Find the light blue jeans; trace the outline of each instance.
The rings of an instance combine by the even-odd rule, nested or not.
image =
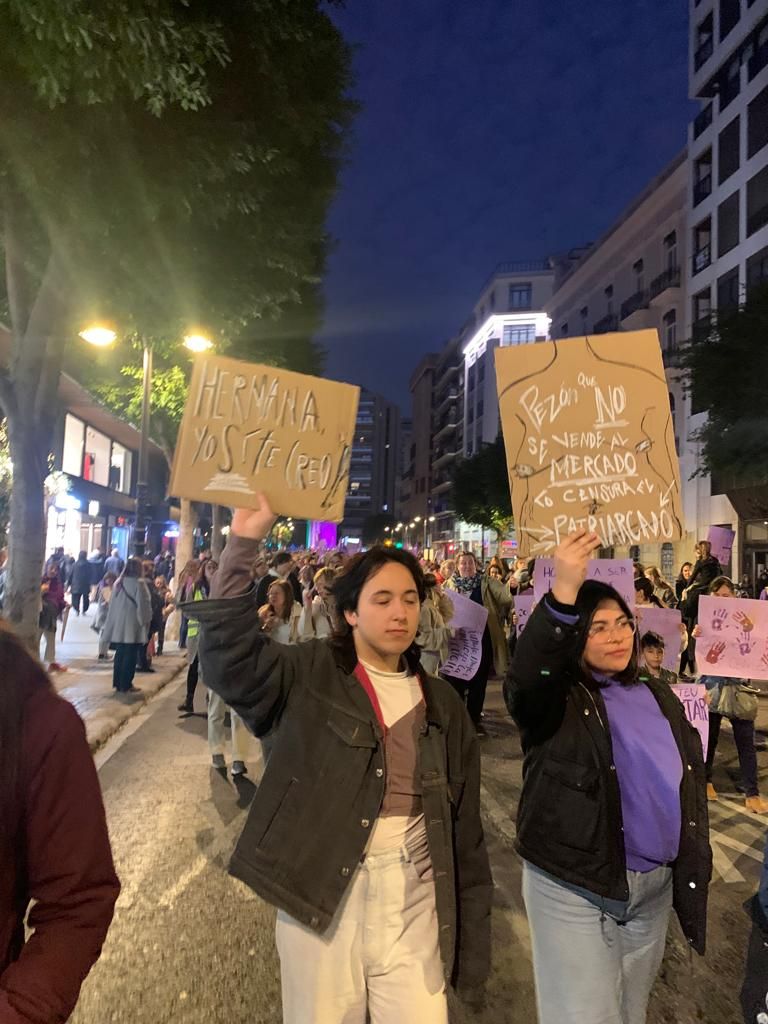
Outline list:
[[[672,870],[668,866],[646,873],[627,871],[630,897],[625,916],[620,922],[602,912],[600,908],[530,864],[524,861],[523,896],[530,924],[539,1024],[645,1024],[649,995],[663,958],[667,930],[672,904]]]

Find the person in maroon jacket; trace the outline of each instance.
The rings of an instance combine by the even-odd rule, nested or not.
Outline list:
[[[120,886],[114,869],[99,783],[82,722],[72,706],[56,695],[45,672],[7,625],[0,622],[0,1024],[51,1024],[67,1020],[75,1006],[83,980],[99,956],[112,918]],[[34,899],[27,923],[34,933],[25,945],[24,917]]]

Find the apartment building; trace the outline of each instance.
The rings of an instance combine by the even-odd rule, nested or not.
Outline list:
[[[652,328],[659,332],[678,446],[686,436],[686,397],[679,370],[679,354],[685,322],[686,210],[688,167],[684,150],[644,189],[597,242],[584,251],[576,261],[567,261],[557,273],[555,289],[548,306],[553,339]],[[630,555],[660,566],[667,575],[676,574],[680,561],[691,556],[697,528],[697,483],[692,484],[683,476],[683,503],[688,535],[678,544],[637,546]]]
[[[451,504],[452,469],[455,461],[463,453],[464,413],[464,371],[460,340],[457,336],[447,344],[439,355],[434,368],[432,410],[433,429],[431,471],[431,514],[435,516],[432,534],[435,545],[453,543],[456,523]]]
[[[409,522],[416,517],[427,518],[431,513],[431,478],[435,368],[439,359],[438,354],[426,354],[411,375],[409,386],[412,400],[411,437],[407,471],[408,475],[407,495],[402,505],[402,519]]]
[[[370,517],[395,514],[400,464],[400,415],[398,407],[372,391],[362,388],[357,415],[344,517],[338,532],[342,543],[353,547],[362,544],[366,522]]]
[[[689,94],[701,107],[689,130],[688,184],[689,206],[687,226],[691,254],[685,269],[688,299],[685,318],[686,337],[703,338],[708,332],[712,313],[738,304],[755,286],[768,280],[768,3],[764,0],[690,0],[690,45]],[[768,562],[768,526],[744,490],[727,488],[727,482],[698,478],[699,521],[737,528],[731,572],[747,572],[754,578]],[[689,435],[681,455],[681,470],[691,472],[696,468],[698,453],[695,436],[704,418],[694,405],[691,410]]]

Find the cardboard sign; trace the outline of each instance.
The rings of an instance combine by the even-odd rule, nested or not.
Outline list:
[[[708,540],[712,546],[711,553],[717,559],[721,566],[727,566],[730,562],[732,549],[735,537],[735,531],[729,528],[713,526],[709,528],[708,535]]]
[[[679,610],[675,609],[658,608],[650,605],[634,606],[638,640],[647,632],[652,632],[662,637],[665,642],[663,664],[664,668],[675,673],[679,672],[682,640],[681,627],[681,614]]]
[[[709,708],[705,697],[707,688],[701,684],[677,684],[670,686],[683,705],[687,719],[698,731],[702,742],[703,756],[706,760],[708,744],[709,720]]]
[[[722,598],[702,595],[699,602],[698,624],[702,632],[696,642],[696,661],[701,674],[731,678],[768,679],[768,604],[763,601],[740,598]]]
[[[634,569],[632,560],[606,559],[591,559],[588,564],[587,578],[601,581],[614,587],[621,595],[631,609],[635,604]],[[552,587],[554,579],[554,562],[552,558],[536,557],[533,579],[533,590],[536,601],[540,600]]]
[[[473,677],[479,668],[482,657],[482,637],[487,623],[488,613],[484,607],[465,596],[446,588],[443,593],[453,602],[454,613],[449,623],[453,632],[448,642],[448,657],[440,667],[440,674],[454,677],[466,681]]]
[[[497,384],[517,537],[521,556],[551,551],[565,535],[580,527],[596,532],[606,547],[670,541],[683,536],[679,470],[668,392],[657,332],[648,330],[497,348],[495,353]]]
[[[538,601],[533,592],[530,590],[524,594],[514,598],[515,626],[517,638],[519,637],[526,626],[532,612]]]
[[[222,505],[253,507],[257,492],[264,491],[275,513],[338,523],[343,516],[360,388],[279,369],[215,356],[196,362],[176,447],[169,494]]]

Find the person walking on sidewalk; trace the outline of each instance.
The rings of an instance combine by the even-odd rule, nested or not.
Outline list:
[[[482,733],[481,719],[489,676],[494,669],[498,675],[505,675],[508,663],[508,651],[505,626],[513,607],[513,598],[507,586],[490,578],[479,570],[475,556],[470,552],[462,552],[458,558],[457,570],[445,585],[446,589],[454,591],[485,607],[488,613],[487,624],[483,633],[481,662],[475,675],[469,681],[445,676],[458,693],[465,699],[470,716],[478,731]]]
[[[91,627],[99,636],[98,660],[109,660],[109,643],[105,641],[103,633],[107,618],[111,598],[116,578],[113,573],[107,572],[98,585],[96,594],[97,610],[94,622]]]
[[[78,558],[72,568],[70,579],[70,588],[72,599],[72,608],[79,617],[81,608],[84,616],[87,612],[90,604],[90,597],[92,568],[88,560],[86,551],[80,551]]]
[[[699,681],[706,687],[709,706],[709,728],[706,767],[708,800],[715,801],[719,798],[712,781],[715,758],[723,717],[730,721],[739,760],[746,809],[754,813],[768,814],[768,801],[759,794],[757,757],[755,742],[755,721],[758,709],[758,697],[749,685],[749,680],[702,674]],[[719,576],[710,583],[709,593],[712,597],[736,598],[734,583],[727,577]],[[749,634],[755,625],[742,613],[742,627],[745,634]],[[697,623],[693,631],[693,637],[700,637],[701,629]],[[708,654],[704,653],[702,665],[708,665]]]
[[[207,684],[236,709],[258,737],[275,728],[274,746],[229,870],[278,908],[277,937],[286,1024],[447,1024],[446,984],[451,984],[476,1004],[489,971],[492,883],[480,815],[480,765],[478,740],[465,708],[449,684],[420,672],[416,636],[424,587],[419,562],[409,552],[379,546],[350,559],[332,585],[339,619],[333,637],[292,646],[275,645],[259,627],[250,572],[258,542],[266,537],[275,519],[264,496],[259,494],[260,511],[237,510],[210,601],[186,607],[201,622],[200,653]]]
[[[151,617],[151,604],[149,590],[144,576],[140,558],[130,557],[126,563],[125,568],[114,586],[102,635],[103,642],[115,650],[113,665],[113,687],[119,693],[137,693],[141,691],[133,685],[139,649],[146,641]]]
[[[518,808],[516,849],[523,859],[523,896],[530,924],[539,1024],[645,1023],[650,992],[663,957],[668,923],[673,905],[689,945],[702,955],[705,949],[707,896],[711,870],[705,772],[699,733],[686,719],[683,706],[667,684],[638,669],[634,618],[622,595],[603,582],[585,581],[590,557],[600,544],[598,535],[581,530],[568,535],[554,551],[554,586],[532,613],[519,639],[504,690],[506,704],[520,731],[524,755],[523,786]]]
[[[176,603],[205,601],[208,597],[210,590],[210,580],[217,567],[217,563],[208,560],[204,562],[196,561],[188,563],[182,575]],[[185,699],[178,707],[179,711],[186,714],[194,714],[194,698],[199,678],[199,662],[198,651],[199,623],[184,617],[187,622],[186,633],[186,646],[188,667]]]
[[[44,1024],[68,1020],[76,1004],[81,985],[100,954],[120,888],[113,864],[99,783],[83,724],[72,705],[56,695],[43,669],[8,625],[0,623],[0,876],[0,1021],[9,1024]],[[25,917],[29,932],[25,942]]]
[[[45,639],[44,661],[48,664],[48,669],[50,673],[66,671],[56,660],[56,632],[58,623],[68,606],[65,597],[65,590],[58,563],[50,561],[41,585],[41,610],[39,616],[39,640]]]

